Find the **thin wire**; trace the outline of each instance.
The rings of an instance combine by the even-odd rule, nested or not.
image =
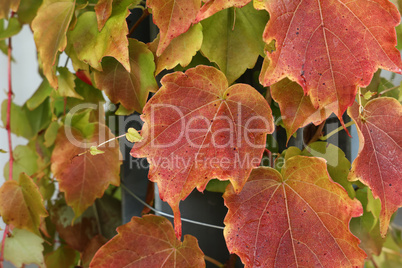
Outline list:
[[[121,183],[121,186],[133,197],[139,202],[154,212],[163,216],[167,217],[174,218],[174,216],[170,214],[160,211],[154,208],[145,202],[141,199],[124,185],[125,184]],[[225,227],[209,224],[200,222],[184,218],[181,218],[182,221],[198,225],[214,228],[223,230],[224,228]]]

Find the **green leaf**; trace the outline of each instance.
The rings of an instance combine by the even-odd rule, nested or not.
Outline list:
[[[46,254],[45,259],[46,267],[49,268],[69,268],[73,267],[76,263],[79,256],[78,252],[71,248],[71,247],[63,245],[59,247],[54,251],[50,253]]]
[[[75,0],[45,0],[38,11],[37,15],[32,22],[32,29],[34,33],[34,38],[42,65],[44,74],[53,88],[58,88],[58,83],[55,71],[55,65],[57,57],[59,51],[63,51],[66,47],[67,44],[66,33],[74,12],[75,4]]]
[[[29,110],[33,110],[36,108],[45,101],[47,97],[49,97],[53,89],[50,85],[48,81],[45,79],[44,79],[39,87],[32,96],[32,97],[28,99],[26,103]]]
[[[321,157],[327,160],[327,166],[328,172],[333,180],[341,185],[348,193],[349,197],[354,198],[355,194],[355,191],[351,182],[347,179],[351,165],[349,161],[346,157],[344,152],[339,148],[332,144],[324,142],[314,142],[307,147],[303,150],[302,155],[309,156]]]
[[[17,12],[18,16],[18,20],[23,24],[30,24],[37,14],[37,12],[43,1],[44,0],[21,0],[20,5]]]
[[[69,34],[69,38],[79,59],[84,62],[87,63],[100,72],[102,69],[101,62],[103,57],[108,56],[116,58],[124,67],[128,71],[130,71],[128,44],[127,33],[128,35],[128,29],[126,19],[129,13],[128,6],[133,2],[130,0],[114,1],[111,17],[106,22],[102,30],[99,33],[97,25],[97,20],[95,12],[85,12],[78,18],[76,26]]]
[[[93,135],[95,127],[94,123],[90,122],[90,119],[92,110],[91,109],[87,109],[85,110],[80,112],[72,113],[68,113],[66,116],[64,123],[67,126],[71,127],[80,132],[83,137],[87,139],[91,137]]]
[[[130,142],[132,143],[137,142],[142,140],[143,138],[138,132],[137,130],[133,128],[129,128],[126,134],[126,139]]]
[[[55,141],[59,127],[60,127],[59,123],[57,121],[53,121],[46,130],[44,136],[45,141],[44,144],[47,147],[49,147],[53,145]]]
[[[253,68],[259,55],[263,55],[263,52],[265,44],[262,39],[262,34],[269,17],[267,11],[256,11],[253,7],[251,3],[240,9],[230,8],[219,12],[208,18],[202,21],[204,39],[201,49],[202,52],[209,60],[217,63],[221,71],[227,76],[230,85],[245,72],[247,68]]]
[[[0,149],[0,153],[6,153],[8,152],[2,149]]]
[[[105,152],[100,150],[95,146],[91,146],[90,149],[90,154],[92,155],[96,155],[105,153]]]
[[[131,71],[129,73],[116,59],[109,57],[104,58],[102,64],[103,72],[94,70],[94,79],[95,83],[99,89],[104,90],[106,94],[113,103],[120,103],[128,110],[134,110],[141,113],[148,97],[149,91],[156,91],[158,87],[154,75],[155,67],[154,58],[152,53],[145,44],[134,39],[129,39],[129,51]]]
[[[5,19],[1,19],[0,22],[0,40],[3,40],[13,36],[17,34],[21,31],[22,27],[21,23],[15,18],[11,18],[8,20],[8,24],[6,29],[4,29],[4,23]]]
[[[39,131],[45,129],[49,124],[51,119],[51,115],[49,102],[44,102],[32,111],[27,108],[27,105],[19,106],[13,103],[12,102],[11,109],[12,118],[11,123],[11,131],[18,136],[21,136],[25,138],[30,139],[35,136],[36,136]],[[1,118],[4,126],[6,126],[7,118],[7,100],[4,100],[1,107]]]
[[[58,92],[60,96],[65,97],[71,97],[81,99],[83,100],[83,97],[76,93],[75,88],[75,82],[74,84],[75,76],[65,67],[58,67],[57,69],[59,73],[59,74],[58,78],[59,82]]]
[[[353,218],[350,223],[350,228],[353,234],[357,236],[361,241],[360,247],[370,256],[374,254],[375,255],[379,255],[381,251],[382,246],[385,241],[381,236],[380,231],[379,220],[378,220],[380,212],[379,210],[374,213],[368,209],[369,204],[373,198],[372,194],[369,188],[365,187],[356,191],[356,198],[362,203],[363,207],[363,215],[357,218]],[[372,204],[369,205],[372,206]],[[381,203],[380,206],[381,209]]]
[[[75,86],[76,84],[75,90],[79,95],[83,97],[83,100],[75,98],[67,98],[67,106],[70,110],[77,106],[78,105],[83,104],[85,108],[89,107],[85,105],[88,105],[94,104],[97,106],[90,109],[98,110],[100,105],[104,105],[102,104],[105,100],[104,99],[101,91],[77,78],[76,80],[75,78]]]
[[[13,156],[14,160],[13,165],[13,180],[18,181],[19,179],[19,175],[24,171],[29,177],[36,172],[38,168],[37,161],[38,157],[35,151],[33,151],[29,146],[18,145],[13,151]],[[9,178],[9,163],[8,161],[4,167],[4,178]]]
[[[14,228],[11,236],[6,237],[4,252],[4,256],[5,260],[9,261],[15,265],[16,267],[20,267],[24,264],[36,264],[41,267],[45,266],[44,265],[44,260],[42,252],[44,248],[42,244],[44,241],[42,238],[26,230]]]
[[[214,179],[209,182],[208,183],[205,189],[208,191],[213,192],[217,192],[224,193],[227,186],[230,182],[228,181],[221,181],[217,179]]]

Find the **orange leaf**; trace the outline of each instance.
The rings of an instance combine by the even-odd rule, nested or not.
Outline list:
[[[76,131],[68,127],[64,127],[60,128],[56,140],[54,149],[51,160],[51,170],[55,177],[59,182],[60,191],[64,192],[67,204],[73,208],[76,218],[82,214],[96,199],[101,197],[110,184],[117,186],[120,184],[120,153],[118,144],[114,142],[108,143],[97,148],[105,153],[93,156],[88,153],[77,157],[78,154],[86,151],[93,145],[97,145],[111,138],[115,137],[106,126],[97,123],[92,137],[87,140],[80,134]]]
[[[185,235],[183,243],[176,238],[172,225],[168,220],[159,216],[147,215],[142,218],[134,217],[130,222],[117,228],[118,234],[101,248],[96,254],[89,267],[103,268],[124,267],[132,268],[137,267],[205,267],[204,255],[198,245],[197,239],[190,235]]]
[[[32,22],[32,29],[34,33],[34,38],[41,61],[42,61],[44,74],[53,88],[58,88],[58,83],[55,71],[55,65],[58,51],[62,51],[66,48],[67,42],[66,33],[74,12],[75,4],[75,0],[64,0],[60,1],[52,0],[45,0],[38,11],[37,15]]]
[[[362,206],[358,200],[351,200],[345,190],[330,179],[324,159],[301,156],[294,156],[287,160],[280,173],[272,168],[262,167],[253,170],[244,188],[240,194],[236,194],[232,186],[228,186],[224,195],[225,203],[229,210],[224,222],[226,226],[224,232],[229,252],[238,254],[247,267],[355,267],[363,265],[366,254],[358,246],[359,240],[350,233],[348,226],[351,217],[356,217],[362,214]]]
[[[111,16],[112,12],[112,6],[113,0],[99,0],[97,4],[95,5],[94,9],[95,9],[98,25],[98,31],[101,31],[109,17]]]
[[[176,37],[186,32],[189,28],[194,22],[197,14],[200,8],[201,0],[147,0],[147,6],[152,9],[153,21],[158,27],[160,31],[160,40],[156,54],[159,57],[168,46],[171,41]]]
[[[349,176],[349,180],[360,180],[371,188],[374,198],[380,198],[381,202],[380,225],[381,236],[385,237],[388,229],[390,219],[392,215],[402,204],[402,124],[402,108],[400,103],[396,99],[385,97],[381,97],[373,100],[367,103],[361,116],[359,114],[359,107],[356,102],[348,111],[349,116],[353,119],[356,124],[358,130],[360,143],[358,156],[352,164],[352,168]]]
[[[46,209],[43,204],[43,199],[38,188],[31,178],[24,173],[21,173],[19,177],[19,182],[12,180],[7,181],[0,187],[0,213],[5,223],[10,224],[19,229],[25,229],[39,235],[39,226],[42,217],[46,217],[48,214]]]
[[[306,95],[310,96],[314,108],[321,108],[331,105],[330,109],[340,118],[347,108],[353,104],[358,87],[368,86],[374,73],[378,67],[401,74],[402,63],[400,54],[396,47],[396,38],[395,27],[400,23],[400,15],[395,6],[388,1],[380,0],[369,0],[347,1],[332,0],[308,1],[296,0],[294,1],[265,1],[265,7],[271,16],[263,36],[266,43],[270,43],[275,40],[276,49],[267,53],[271,62],[266,71],[261,73],[261,80],[265,86],[271,85],[286,77],[296,82],[302,86]]]
[[[311,102],[310,98],[304,94],[303,90],[298,84],[287,79],[284,79],[270,87],[272,97],[279,105],[281,112],[281,117],[286,129],[288,139],[300,128],[312,123],[316,125],[321,124],[324,120],[330,116],[331,112],[326,112],[326,108],[319,109],[315,109]]]
[[[204,4],[201,8],[198,13],[195,21],[198,22],[205,19],[222,10],[232,7],[236,7],[240,8],[248,4],[251,0],[210,0]]]
[[[215,68],[206,66],[198,66],[183,73],[178,72],[164,76],[161,82],[163,86],[159,90],[145,106],[141,117],[144,123],[141,134],[144,140],[135,144],[131,152],[133,157],[147,157],[150,164],[149,179],[158,183],[160,197],[169,203],[175,214],[175,227],[179,238],[181,233],[179,202],[187,197],[196,186],[199,191],[204,191],[207,183],[212,179],[231,180],[237,192],[241,190],[252,168],[259,165],[265,146],[266,134],[273,132],[274,128],[271,110],[263,96],[250,86],[243,84],[237,84],[228,88],[228,83],[224,74]]]

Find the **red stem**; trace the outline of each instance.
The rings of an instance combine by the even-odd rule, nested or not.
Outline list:
[[[9,180],[13,180],[13,161],[14,161],[12,148],[11,127],[10,123],[11,115],[11,108],[13,92],[12,91],[12,86],[11,63],[11,57],[12,47],[11,38],[9,38],[8,41],[8,91],[7,114],[7,119],[6,128],[8,136],[9,152],[10,156],[9,165]],[[3,235],[3,238],[1,243],[0,264],[0,268],[3,268],[4,254],[5,242],[6,238],[9,233],[9,227],[10,226],[6,225]]]

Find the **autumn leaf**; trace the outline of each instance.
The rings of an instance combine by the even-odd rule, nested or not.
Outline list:
[[[11,262],[17,267],[21,267],[25,264],[36,264],[40,267],[44,267],[43,248],[44,250],[43,244],[44,240],[40,237],[26,230],[14,228],[11,236],[7,236],[4,245],[4,259]]]
[[[359,154],[352,164],[352,168],[348,178],[353,181],[358,179],[371,188],[374,198],[379,198],[381,202],[380,227],[381,234],[384,238],[388,229],[390,219],[392,215],[402,204],[402,147],[402,109],[401,105],[397,100],[387,97],[373,99],[367,103],[361,115],[359,115],[359,107],[356,102],[347,112],[356,124],[359,135]]]
[[[227,9],[231,7],[235,7],[240,8],[244,6],[250,2],[252,0],[211,0],[207,1],[203,1],[206,2],[201,8],[196,18],[196,22],[198,22],[209,17],[222,10]]]
[[[216,178],[223,180],[231,180],[237,192],[241,190],[252,168],[259,165],[265,147],[266,133],[272,133],[274,129],[271,111],[265,99],[251,86],[243,84],[237,84],[228,88],[228,83],[223,73],[212,67],[204,66],[198,66],[183,73],[177,72],[164,76],[161,81],[162,86],[144,108],[142,119],[145,123],[141,132],[142,140],[134,145],[130,155],[134,157],[147,157],[150,164],[149,179],[158,183],[160,197],[169,203],[175,214],[175,224],[176,232],[179,238],[181,231],[179,201],[185,199],[196,186],[199,191],[204,190],[209,180]]]
[[[232,8],[224,10],[207,19],[202,21],[204,40],[200,51],[212,62],[216,62],[222,72],[224,72],[230,85],[245,72],[247,68],[252,69],[256,63],[258,56],[263,54],[265,44],[262,39],[262,34],[269,17],[266,11],[258,11],[253,8],[252,3],[240,9],[236,9]]]
[[[17,228],[28,230],[40,236],[39,229],[39,225],[42,218],[48,215],[47,211],[43,204],[43,199],[38,188],[31,178],[24,173],[21,173],[19,177],[19,182],[12,180],[7,181],[0,187],[0,214],[6,224],[11,224]]]
[[[294,156],[287,160],[280,173],[272,168],[262,167],[253,170],[245,186],[240,194],[236,194],[232,186],[228,186],[224,195],[225,203],[229,210],[224,222],[225,226],[224,234],[227,245],[230,252],[239,255],[246,267],[288,267],[292,266],[303,267],[359,267],[363,265],[366,254],[358,246],[359,240],[350,233],[348,226],[351,217],[356,217],[362,214],[362,208],[359,200],[351,200],[344,189],[330,179],[324,159],[301,156]]]
[[[301,85],[306,95],[310,96],[313,106],[318,109],[328,106],[340,119],[345,110],[353,103],[358,88],[367,86],[378,67],[401,74],[402,63],[399,51],[395,48],[396,44],[396,35],[394,27],[400,23],[400,15],[395,6],[388,1],[377,0],[369,1],[337,1],[333,0],[319,1],[306,1],[296,0],[285,4],[281,1],[265,1],[265,7],[271,16],[264,33],[264,39],[267,44],[275,42],[275,49],[266,53],[271,62],[266,72],[262,72],[260,79],[266,87],[287,77]]]
[[[45,0],[39,9],[36,17],[32,22],[32,29],[34,33],[34,38],[39,55],[40,58],[43,65],[43,71],[50,84],[54,88],[58,88],[58,83],[55,71],[55,65],[58,52],[64,50],[67,44],[66,33],[74,12],[75,4],[75,0]]]
[[[110,16],[112,12],[112,6],[113,0],[99,0],[95,6],[95,8],[94,8],[96,13],[98,25],[98,31],[101,31],[105,24],[107,20]]]
[[[277,83],[276,83],[270,87],[272,97],[279,105],[281,113],[281,117],[287,133],[288,141],[298,129],[312,123],[316,126],[320,124],[333,113],[324,108],[320,109],[316,109],[311,102],[309,96],[304,95],[303,89],[298,84],[287,79],[284,79]]]
[[[90,267],[102,268],[107,267],[201,267],[205,267],[204,256],[198,245],[197,239],[190,235],[185,235],[183,242],[179,241],[176,237],[171,223],[165,218],[159,216],[149,215],[145,215],[143,218],[133,217],[130,222],[117,228],[118,234],[98,251],[91,262]]]
[[[168,46],[173,39],[186,32],[194,22],[201,5],[201,0],[147,0],[147,6],[152,9],[153,21],[158,26],[160,33],[160,39],[156,55],[159,57]]]
[[[113,4],[112,12],[101,31],[98,31],[98,24],[95,12],[86,12],[78,17],[76,26],[69,34],[68,38],[78,59],[90,65],[98,71],[102,71],[101,63],[103,58],[107,56],[113,57],[122,64],[127,71],[130,71],[129,53],[128,48],[129,42],[126,36],[128,35],[128,29],[126,21],[126,17],[130,14],[128,8],[132,2],[132,0],[124,0],[120,1],[114,1]]]
[[[97,148],[105,152],[105,153],[93,156],[89,154],[84,154],[81,156],[77,156],[78,154],[86,151],[90,146],[99,144],[109,139],[115,137],[106,126],[99,124],[95,124],[95,128],[91,137],[86,139],[74,129],[67,126],[60,128],[56,140],[54,149],[51,160],[51,168],[52,172],[59,183],[60,191],[65,193],[65,197],[67,204],[73,208],[76,218],[82,214],[96,199],[102,197],[104,192],[110,184],[117,186],[120,184],[120,153],[118,144],[111,142]]]
[[[131,72],[129,72],[116,60],[110,57],[104,58],[102,62],[102,72],[94,70],[94,78],[96,86],[100,89],[105,91],[112,103],[121,103],[127,110],[134,110],[141,114],[148,97],[149,91],[156,91],[158,87],[154,76],[155,66],[152,53],[145,44],[134,39],[129,39],[129,60]]]
[[[202,26],[201,24],[196,24],[190,27],[188,31],[173,39],[169,45],[160,56],[155,58],[156,65],[156,69],[155,74],[159,74],[162,70],[166,69],[167,70],[172,69],[179,64],[183,67],[185,67],[190,64],[191,61],[196,54],[200,49],[203,41]],[[156,53],[159,41],[159,35],[149,46],[150,50]]]
[[[7,19],[10,13],[10,9],[15,12],[17,11],[21,0],[2,0],[0,3],[0,19],[6,18]]]

